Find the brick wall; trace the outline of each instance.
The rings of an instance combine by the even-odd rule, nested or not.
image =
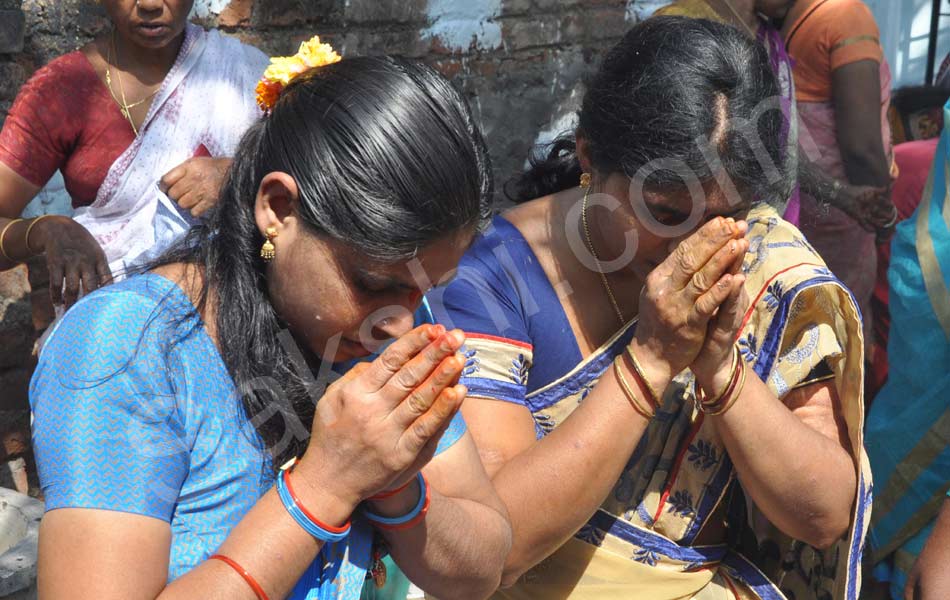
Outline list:
[[[578,83],[590,70],[600,52],[619,38],[632,24],[665,2],[658,0],[196,0],[194,20],[208,27],[217,27],[271,54],[293,53],[300,41],[316,33],[326,38],[345,55],[391,53],[424,59],[456,82],[467,95],[488,142],[499,186],[522,167],[533,144],[571,126],[571,115],[578,98]],[[0,0],[0,121],[4,117],[18,89],[33,71],[61,53],[72,51],[109,26],[103,11],[93,0]],[[0,275],[0,410],[11,405],[23,406],[25,372],[30,368],[31,322],[26,304],[30,290],[24,268]],[[33,213],[46,211],[46,198],[30,208]]]

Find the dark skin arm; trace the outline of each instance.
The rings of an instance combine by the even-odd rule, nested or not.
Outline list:
[[[71,306],[79,296],[80,287],[86,294],[111,281],[111,274],[104,254],[96,241],[85,228],[68,217],[56,216],[42,219],[30,230],[33,220],[18,221],[7,227],[10,222],[15,220],[41,189],[22,177],[4,164],[0,162],[0,231],[6,230],[2,239],[3,249],[7,257],[0,256],[0,270],[8,270],[39,254],[45,254],[50,276],[50,294],[54,304]]]
[[[880,73],[880,64],[872,60],[862,60],[836,69],[832,74],[832,85],[836,116],[837,139],[849,182],[854,185],[885,187],[890,184],[890,168],[882,141]]]
[[[856,221],[866,230],[876,232],[886,225],[892,218],[895,210],[891,198],[891,186],[878,187],[867,185],[853,185],[847,182],[839,181],[828,175],[816,164],[801,155],[798,173],[801,190],[821,203],[833,206],[843,211]]]

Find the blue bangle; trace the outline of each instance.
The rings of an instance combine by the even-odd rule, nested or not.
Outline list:
[[[298,525],[313,537],[326,542],[336,542],[341,541],[349,535],[351,526],[349,522],[337,532],[331,531],[307,514],[303,508],[299,505],[284,479],[289,476],[289,471],[282,471],[277,478],[277,492],[285,508]]]
[[[371,512],[364,507],[363,512],[365,517],[374,524],[390,529],[406,525],[417,519],[427,510],[429,497],[427,482],[420,471],[416,476],[419,486],[420,493],[418,502],[409,513],[400,517],[390,518],[375,514]]]

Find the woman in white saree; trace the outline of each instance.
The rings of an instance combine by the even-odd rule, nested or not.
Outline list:
[[[260,114],[254,99],[254,85],[266,66],[268,58],[258,50],[186,22],[194,0],[102,0],[114,28],[77,51],[62,56],[38,71],[22,88],[0,132],[0,271],[43,253],[50,273],[50,289],[54,304],[72,305],[81,293],[89,292],[156,256],[190,227],[194,220],[211,207],[240,136]],[[49,216],[21,221],[17,216],[57,169],[62,172],[75,209],[74,218]]]

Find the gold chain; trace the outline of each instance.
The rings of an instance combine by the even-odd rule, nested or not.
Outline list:
[[[594,258],[600,278],[621,326],[625,325],[626,321],[615,297],[606,275],[603,270],[600,260],[593,245],[587,218],[587,213],[589,197],[591,188],[588,184],[583,200],[582,209],[582,222],[586,239],[587,246],[589,251]]]
[[[130,104],[127,102],[121,75],[122,74],[117,72],[117,79],[120,90],[121,100],[116,96],[112,86],[111,70],[113,53],[115,54],[117,69],[118,54],[115,42],[115,32],[113,29],[110,46],[108,50],[107,59],[106,81],[110,94],[115,102],[119,105],[121,113],[127,119],[131,126],[135,135],[138,136],[138,130],[131,115],[130,110],[145,103],[157,94],[159,87],[142,99]]]

